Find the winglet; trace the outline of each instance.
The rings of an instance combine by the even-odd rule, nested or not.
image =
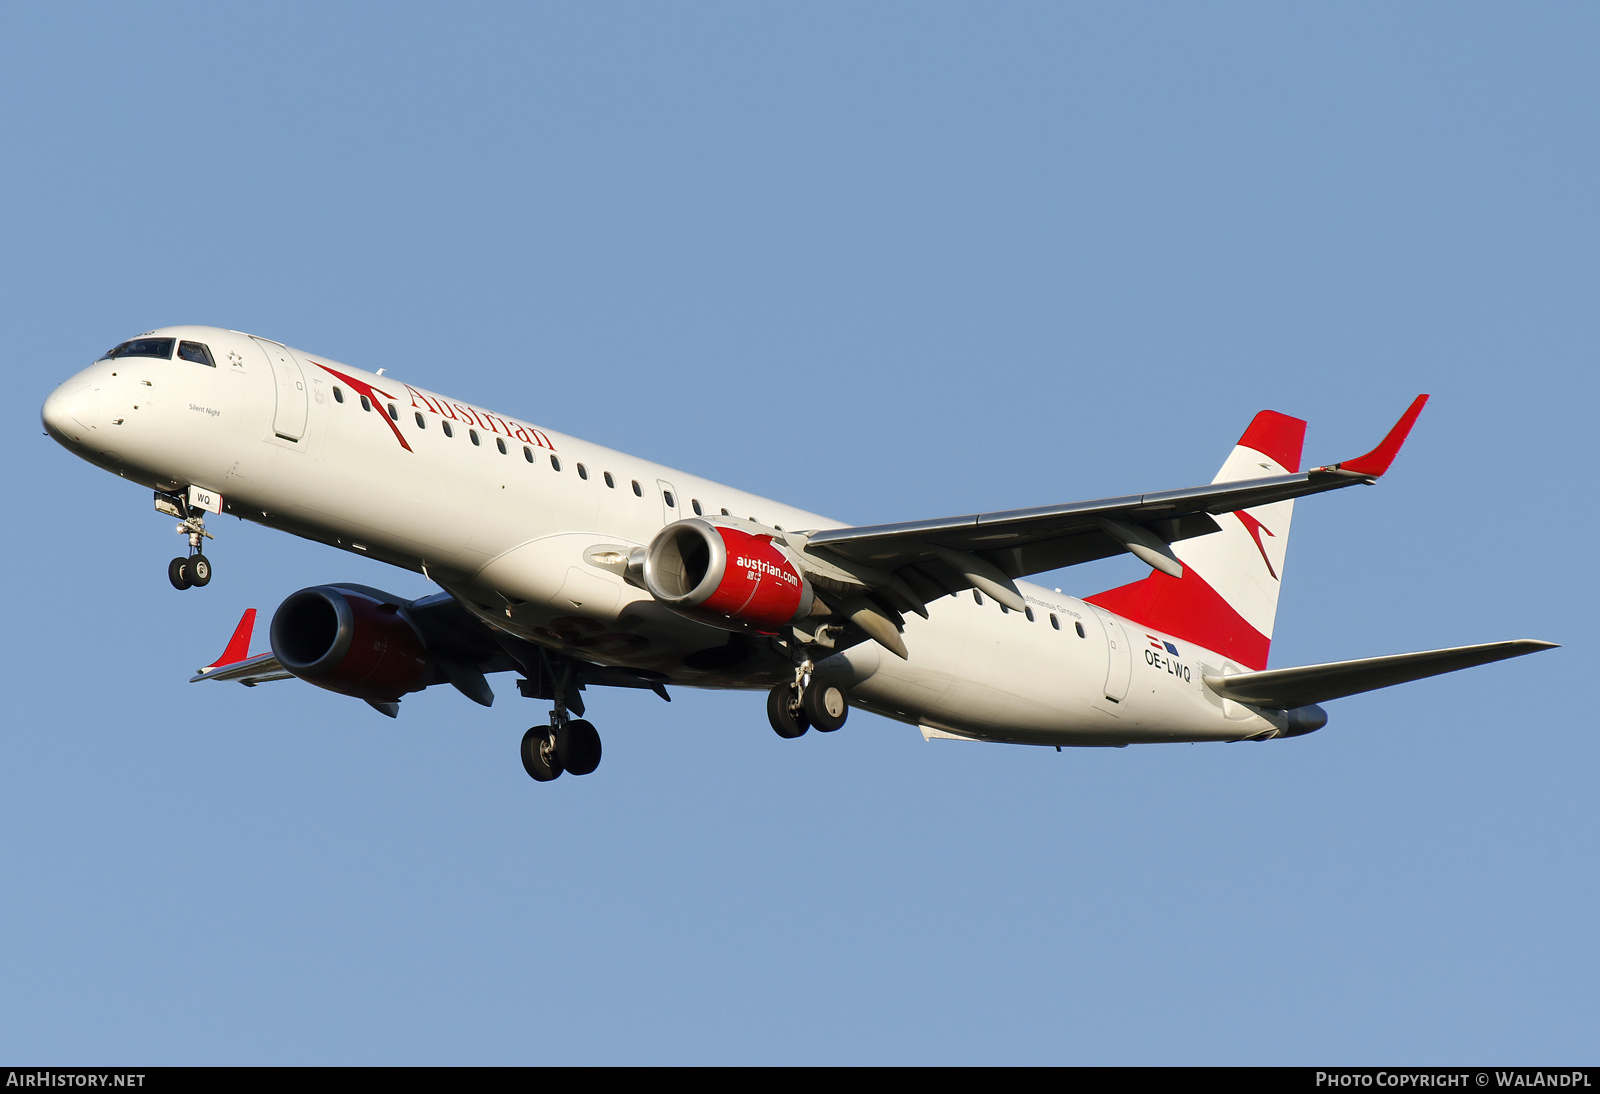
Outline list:
[[[224,652],[215,662],[202,668],[201,673],[247,660],[249,646],[258,609],[249,608],[243,614]]]
[[[1421,393],[1383,439],[1373,450],[1357,458],[1333,465],[1329,470],[1338,470],[1348,473],[1376,478],[1385,474],[1407,437],[1429,396]]]

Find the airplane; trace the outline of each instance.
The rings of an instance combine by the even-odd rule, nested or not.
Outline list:
[[[1323,728],[1329,700],[1555,647],[1528,638],[1279,669],[1267,666],[1295,499],[1377,480],[1388,471],[1429,396],[1420,394],[1374,449],[1354,459],[1300,470],[1306,421],[1267,409],[1257,414],[1209,484],[1025,509],[854,527],[717,483],[252,334],[206,326],[169,326],[123,341],[55,389],[41,407],[45,433],[80,458],[153,491],[155,510],[176,518],[188,551],[170,561],[167,578],[180,591],[210,583],[206,516],[225,513],[421,574],[442,591],[412,600],[359,584],[329,583],[295,591],[272,614],[269,652],[249,654],[256,609],[247,609],[223,654],[192,678],[247,685],[295,677],[397,717],[404,696],[446,683],[483,707],[494,702],[488,675],[514,671],[521,696],[551,703],[550,719],[523,734],[520,759],[535,781],[594,772],[603,754],[599,732],[584,718],[589,688],[645,688],[670,701],[667,686],[766,690],[770,726],[782,738],[841,729],[852,706],[919,728],[925,738],[1065,747],[1293,738]],[[1022,579],[1125,552],[1151,568],[1147,577],[1079,599]]]

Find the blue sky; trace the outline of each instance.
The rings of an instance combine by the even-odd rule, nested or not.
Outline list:
[[[7,323],[7,713],[0,730],[0,1058],[57,1063],[1436,1063],[1592,1061],[1597,1047],[1596,723],[1591,662],[1597,185],[1597,14],[1591,5],[1387,5],[273,5],[14,5],[1,14],[0,294]],[[1557,640],[1563,650],[1331,704],[1326,730],[1283,743],[1063,751],[938,742],[858,712],[840,734],[779,741],[754,694],[590,694],[607,757],[596,776],[535,786],[515,758],[521,731],[545,715],[501,677],[491,711],[444,692],[410,698],[399,722],[296,682],[255,689],[187,685],[248,605],[268,612],[295,588],[341,578],[422,595],[423,579],[245,524],[219,524],[212,586],[179,595],[163,575],[180,542],[144,492],[77,461],[40,434],[37,408],[53,385],[132,332],[183,321],[242,328],[853,522],[878,523],[1207,482],[1252,413],[1266,406],[1309,419],[1307,458],[1323,463],[1363,452],[1420,390],[1435,396],[1384,484],[1300,504],[1271,663],[1285,665],[1513,637]],[[1130,560],[1110,560],[1050,577],[1080,595],[1138,576]]]

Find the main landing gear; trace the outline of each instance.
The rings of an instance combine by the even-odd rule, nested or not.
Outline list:
[[[562,673],[555,690],[555,704],[549,725],[532,727],[523,736],[520,750],[523,765],[529,776],[540,782],[552,781],[565,772],[575,775],[586,775],[596,770],[602,758],[602,745],[600,736],[593,724],[585,720],[569,718],[566,697],[570,680],[570,670]]]
[[[541,782],[554,780],[564,772],[579,775],[591,774],[599,765],[602,752],[601,738],[594,726],[586,720],[574,719],[560,725],[536,726],[529,729],[521,740],[521,756],[524,767],[530,777]]]
[[[779,736],[788,739],[798,738],[810,728],[815,728],[820,732],[832,732],[844,726],[848,713],[848,700],[843,688],[815,679],[813,662],[807,658],[796,667],[794,682],[779,683],[769,693],[767,706],[770,724]]]

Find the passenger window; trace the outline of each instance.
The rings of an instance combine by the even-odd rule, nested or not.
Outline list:
[[[469,428],[469,439],[474,446],[478,446],[481,442],[476,430]]]
[[[496,444],[499,453],[503,455],[507,454],[507,446],[502,438],[497,437]]]
[[[703,512],[701,504],[698,499],[692,499],[692,508],[696,515],[703,515]]]
[[[561,470],[561,465],[559,460],[553,453],[550,457],[550,462],[553,469],[558,472]]]
[[[1011,610],[1003,604],[999,604],[997,603],[1003,615],[1004,614],[1009,614]]]
[[[727,517],[731,515],[729,510],[726,508],[720,508],[720,515]]]
[[[387,404],[388,413],[392,420],[398,420],[399,415],[395,404],[391,403]]]
[[[371,412],[372,407],[370,401],[366,395],[361,395],[360,401],[363,411]]]
[[[341,388],[335,385],[332,389],[334,398],[336,402],[342,404],[344,401],[344,396]]]
[[[416,424],[419,429],[425,429],[426,427],[424,418],[420,412],[415,412],[414,416],[415,418]]]
[[[1031,622],[1035,621],[1035,617],[1031,607],[1025,607],[1025,616],[1028,621]]]
[[[640,484],[636,479],[631,482],[633,492],[637,497],[642,497],[642,490]]]
[[[530,447],[524,445],[523,450],[525,460],[531,464],[536,460]]]
[[[975,603],[981,606],[983,603],[982,595],[975,589],[973,591],[973,598]]]
[[[1086,638],[1086,633],[1081,622],[1075,622],[1074,627],[1079,638]]]
[[[446,421],[441,423],[441,426],[445,436],[449,438],[453,437],[453,428],[449,422]]]
[[[197,342],[183,341],[179,343],[178,357],[183,360],[204,365],[210,367],[216,367],[214,362],[207,346]]]
[[[675,501],[671,492],[663,489],[662,494],[665,503],[668,508],[676,508]]]
[[[576,464],[576,469],[580,479],[587,480],[588,478],[588,471],[583,463]]]
[[[1053,629],[1060,630],[1060,623],[1056,615],[1052,613],[1049,617],[1051,625]]]
[[[605,484],[608,488],[615,488],[615,483],[612,474],[608,471],[603,473],[603,476]]]

